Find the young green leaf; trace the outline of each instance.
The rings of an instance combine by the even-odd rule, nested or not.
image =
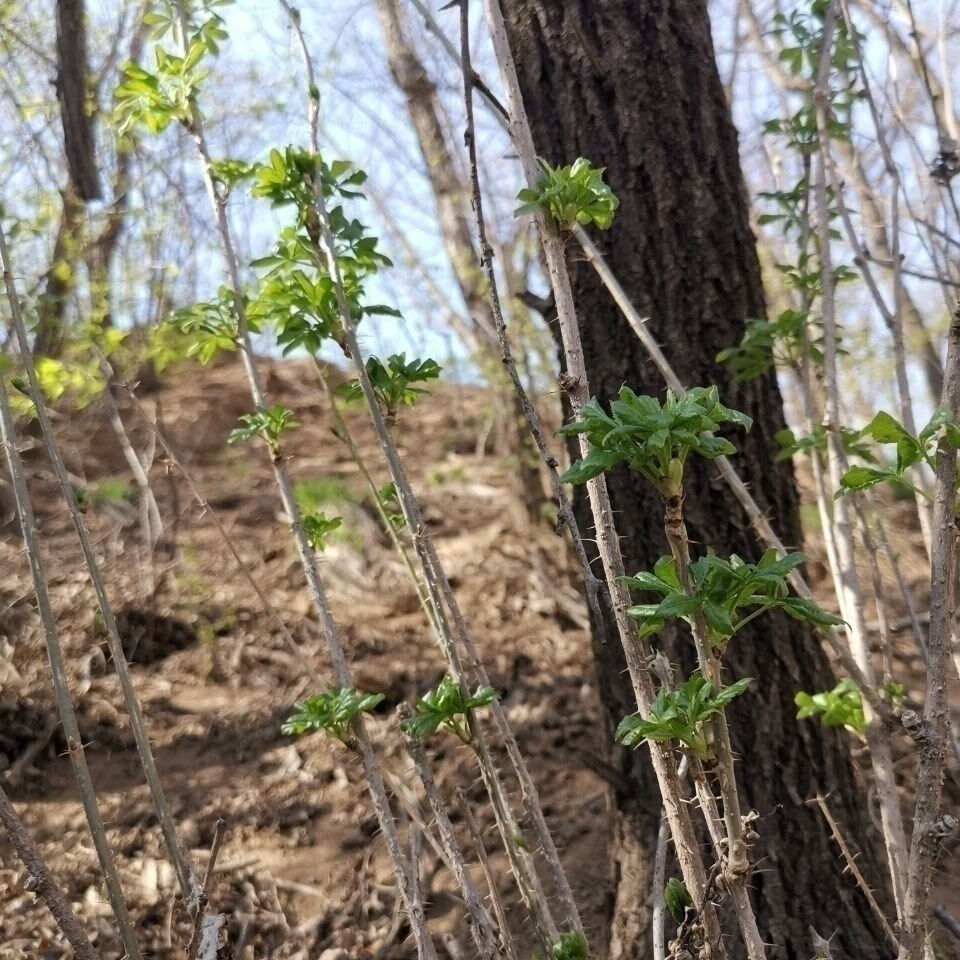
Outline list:
[[[734,452],[734,447],[728,440],[714,436],[712,432],[725,423],[748,429],[752,424],[750,417],[720,404],[716,387],[691,389],[678,398],[669,390],[662,404],[654,397],[639,396],[624,385],[616,399],[610,403],[609,414],[594,398],[582,406],[579,420],[561,427],[556,433],[563,435],[585,435],[592,449],[586,457],[576,461],[561,478],[564,482],[583,483],[620,462],[641,473],[654,484],[665,499],[676,495],[682,487],[683,462],[691,451],[711,459]]]
[[[312,696],[296,703],[294,711],[281,727],[283,734],[298,736],[308,732],[323,730],[346,745],[351,742],[352,736],[350,728],[356,717],[365,712],[371,712],[385,697],[380,693],[363,693],[351,687],[331,687],[326,691]]]
[[[241,425],[233,430],[228,437],[228,444],[234,444],[246,441],[258,436],[265,440],[274,452],[278,452],[280,437],[283,433],[298,426],[292,411],[284,407],[280,403],[268,408],[258,408],[252,413],[241,416]]]
[[[329,534],[341,527],[342,523],[342,518],[338,516],[328,517],[322,512],[304,514],[302,521],[308,541],[313,549],[318,552],[322,552],[326,547],[326,539]]]
[[[523,204],[514,211],[514,216],[534,213],[543,207],[564,230],[571,230],[578,224],[585,226],[592,223],[602,230],[608,229],[612,223],[614,213],[620,204],[618,199],[603,179],[604,168],[595,168],[585,159],[580,157],[571,166],[553,167],[541,159],[542,172],[536,189],[524,188],[518,193],[518,198]]]
[[[797,719],[803,719],[818,716],[824,726],[843,726],[861,736],[866,732],[866,725],[859,688],[848,678],[843,678],[832,690],[819,693],[811,694],[801,691],[795,695],[795,703],[798,708]]]
[[[483,685],[477,687],[473,694],[465,697],[459,685],[450,677],[446,675],[435,690],[429,692],[417,701],[414,715],[401,723],[402,729],[419,740],[433,733],[442,726],[467,744],[471,739],[467,718],[470,712],[488,705],[499,696],[491,687]]]
[[[642,572],[623,580],[630,588],[658,593],[662,599],[657,604],[640,604],[629,609],[630,616],[639,621],[642,636],[660,629],[668,619],[687,619],[700,612],[706,623],[710,642],[718,645],[737,633],[741,626],[766,610],[779,607],[796,619],[804,619],[820,627],[835,625],[843,622],[811,602],[789,595],[787,577],[805,558],[796,552],[781,557],[772,549],[767,551],[756,564],[747,563],[735,555],[726,560],[710,553],[689,565],[694,591],[690,596],[682,590],[672,557],[661,557],[652,573]]]
[[[583,934],[579,932],[569,932],[562,935],[560,939],[552,948],[553,960],[587,960],[589,953],[588,944]]]
[[[693,901],[688,889],[682,879],[672,876],[666,883],[663,894],[665,904],[669,910],[675,922],[679,924],[684,921],[686,914],[686,909],[693,906]]]
[[[367,359],[365,367],[379,404],[388,418],[395,418],[402,405],[412,406],[427,390],[413,385],[439,378],[441,367],[431,358],[407,361],[404,353],[390,355],[385,365],[379,358],[372,356]],[[334,391],[348,402],[359,402],[364,398],[359,380],[353,379],[341,383]]]
[[[673,691],[662,690],[658,693],[649,716],[644,718],[633,715],[624,718],[615,731],[615,740],[627,747],[633,747],[646,740],[657,742],[678,740],[700,759],[706,758],[708,750],[702,727],[705,720],[722,710],[736,697],[743,693],[751,682],[751,678],[743,678],[717,691],[698,671]]]

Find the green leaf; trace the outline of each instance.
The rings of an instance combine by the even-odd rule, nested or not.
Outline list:
[[[560,478],[560,482],[577,485],[585,483],[609,469],[622,459],[622,455],[616,451],[605,451],[598,449],[594,449],[585,457],[574,462]]]
[[[729,637],[734,634],[735,628],[728,612],[722,605],[712,600],[708,600],[703,603],[703,614],[709,628],[713,633],[721,637]]]
[[[464,742],[470,742],[471,738],[467,717],[475,710],[486,706],[498,698],[498,694],[490,686],[480,685],[472,695],[465,696],[460,687],[450,676],[446,676],[435,690],[429,692],[416,702],[414,716],[402,721],[401,726],[404,731],[417,739],[422,739],[438,730],[442,726]]]
[[[326,539],[329,534],[341,527],[342,523],[342,518],[338,516],[328,517],[322,512],[304,514],[302,521],[308,541],[313,549],[319,553],[326,549]]]
[[[751,418],[720,405],[716,388],[693,388],[679,398],[669,391],[662,403],[653,397],[637,395],[625,385],[606,411],[595,398],[583,405],[576,421],[559,428],[559,435],[585,435],[590,447],[589,455],[576,463],[563,477],[566,482],[584,482],[621,460],[652,482],[665,499],[676,495],[681,488],[685,457],[693,450],[711,459],[735,450],[729,440],[713,436],[713,430],[727,423],[747,427]]]
[[[604,168],[595,168],[585,159],[580,157],[570,166],[554,168],[541,159],[542,172],[536,188],[523,188],[516,197],[523,203],[514,212],[514,217],[544,209],[565,230],[572,230],[576,224],[586,226],[592,223],[602,230],[609,228],[620,202],[603,179]]]
[[[884,444],[897,443],[904,439],[913,440],[911,436],[898,421],[884,411],[879,411],[871,422],[864,428],[863,433],[870,436],[878,442]]]
[[[385,697],[379,693],[363,693],[351,687],[333,687],[297,703],[294,712],[280,728],[285,735],[298,735],[322,729],[341,742],[348,744],[352,741],[351,727],[356,717],[365,712],[371,712]]]
[[[722,710],[736,697],[743,693],[752,680],[745,677],[718,691],[714,691],[710,683],[699,673],[695,673],[675,690],[662,689],[658,694],[648,717],[628,716],[621,721],[615,733],[616,741],[631,748],[646,740],[658,742],[677,740],[701,758],[706,758],[707,748],[702,733],[703,722]]]
[[[583,934],[579,932],[569,932],[562,935],[560,939],[552,948],[553,960],[587,960],[589,952],[587,942]]]
[[[693,900],[683,880],[672,876],[667,882],[663,894],[665,904],[669,910],[675,922],[679,924],[684,921],[687,907],[693,907]]]
[[[866,723],[863,711],[860,692],[851,679],[844,678],[831,690],[811,695],[802,691],[795,695],[794,702],[798,708],[797,719],[817,717],[824,726],[843,726],[861,736],[866,732]]]
[[[836,499],[848,493],[862,491],[886,481],[898,479],[898,475],[895,471],[879,469],[858,465],[849,468],[841,477],[841,487],[834,495]]]
[[[823,609],[812,601],[797,597],[789,597],[781,601],[779,605],[783,608],[785,612],[795,619],[805,620],[819,627],[824,628],[843,625],[845,621],[841,618]]]

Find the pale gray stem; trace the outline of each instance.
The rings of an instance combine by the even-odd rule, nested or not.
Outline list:
[[[856,857],[851,850],[823,796],[818,795],[814,800],[820,810],[830,829],[832,835],[840,850],[846,865],[846,870],[850,872],[894,949],[899,951],[899,945],[895,934],[869,886],[856,863]]]
[[[138,753],[167,849],[176,873],[183,898],[193,904],[198,891],[191,866],[176,833],[175,823],[160,780],[139,702],[126,661],[126,656],[101,570],[81,512],[47,412],[45,399],[37,377],[26,329],[13,283],[8,251],[4,234],[0,229],[0,249],[13,328],[18,344],[31,399],[34,405],[45,448],[78,538],[106,632],[111,656],[129,718]]]
[[[666,960],[665,934],[666,906],[664,896],[666,880],[666,866],[668,842],[670,837],[665,811],[661,808],[661,816],[654,859],[652,886],[652,918],[653,960]],[[685,755],[678,769],[678,776],[682,781],[686,774],[690,763]]]
[[[724,886],[729,895],[746,947],[749,960],[763,960],[765,956],[765,948],[748,894],[745,875],[731,876],[727,870],[724,874]],[[691,764],[698,799],[705,818],[717,858],[721,863],[724,856],[727,838],[722,836],[720,828],[726,817],[726,812],[721,816],[701,762],[695,758]]]
[[[129,468],[146,506],[149,521],[147,527],[148,539],[144,546],[148,551],[152,550],[162,534],[163,528],[162,519],[144,465],[131,442],[118,407],[112,393],[113,369],[106,357],[100,352],[100,364],[106,383],[103,395],[107,405],[108,417]]]
[[[890,310],[880,290],[871,270],[843,196],[843,185],[832,158],[828,131],[825,127],[818,132],[823,141],[821,154],[848,242],[854,252],[856,261],[870,293],[891,335],[894,347],[894,365],[901,420],[908,433],[916,435],[917,431],[914,416],[904,347],[902,317],[899,313],[901,299],[899,277],[899,268],[895,267],[899,281],[895,285],[896,313]],[[931,536],[929,503],[921,493],[917,492],[914,496],[925,547],[929,557]],[[916,468],[915,472],[922,475],[923,468]],[[894,199],[898,193],[893,190]],[[920,480],[921,490],[924,483]]]
[[[473,104],[474,74],[470,53],[468,0],[461,0],[461,72],[463,77],[465,109],[465,137],[468,153],[472,190],[472,200],[477,226],[480,260],[487,279],[489,297],[503,363],[507,370],[525,416],[529,429],[548,472],[557,498],[559,513],[569,533],[572,545],[580,565],[589,607],[593,615],[595,629],[599,629],[604,620],[598,600],[599,583],[590,566],[572,507],[560,480],[557,461],[547,447],[538,415],[521,381],[512,353],[500,300],[492,248],[487,239],[476,149]],[[523,788],[525,801],[563,904],[575,930],[583,933],[582,924],[566,874],[561,865],[552,836],[545,822],[533,783],[522,760],[514,738],[511,732],[505,739]],[[497,726],[507,727],[502,711],[497,710]]]
[[[499,937],[501,950],[506,960],[517,960],[504,905],[499,892],[480,831],[472,812],[467,798],[463,791],[458,790],[456,794],[459,808],[463,813],[464,819],[485,878],[493,911],[499,928]]]
[[[827,431],[827,458],[831,487],[840,489],[844,463],[840,433],[840,400],[837,367],[837,329],[834,273],[832,263],[828,197],[827,193],[828,147],[823,135],[827,128],[829,115],[829,76],[831,68],[831,40],[836,21],[836,0],[831,0],[824,14],[824,25],[814,97],[817,120],[819,161],[814,183],[814,194],[822,287],[821,299],[824,347],[825,426]],[[905,836],[887,734],[869,701],[862,705],[867,726],[866,733],[876,785],[893,892],[899,919],[903,918],[903,887],[907,863]],[[846,497],[834,501],[833,522],[840,576],[840,593],[852,651],[871,688],[875,686],[874,673],[864,619],[862,597],[856,565],[854,540]]]
[[[405,743],[423,787],[445,852],[447,861],[459,885],[471,919],[470,931],[480,954],[486,960],[494,960],[498,955],[495,937],[489,916],[481,904],[477,890],[470,875],[460,846],[432,774],[428,760],[420,742],[409,734],[405,734]],[[403,720],[414,715],[408,705],[401,704],[397,712]]]
[[[589,607],[593,617],[594,629],[599,629],[604,621],[598,600],[600,583],[592,572],[570,501],[561,483],[557,460],[547,446],[538,415],[521,381],[512,352],[500,298],[492,248],[487,237],[478,167],[473,107],[474,73],[471,60],[469,39],[468,0],[461,0],[461,50],[460,61],[463,80],[466,121],[464,138],[467,148],[472,191],[472,201],[477,227],[479,260],[487,280],[488,293],[503,363],[521,405],[527,424],[549,476],[556,496],[560,516],[569,533],[571,542],[581,570]],[[568,908],[576,912],[569,890],[561,893],[569,901]]]
[[[949,722],[948,675],[958,553],[957,505],[956,501],[957,451],[942,430],[938,443],[934,505],[933,542],[926,691],[922,729],[917,736],[918,750],[914,813],[899,960],[921,960],[926,945],[929,895],[939,841],[943,783]],[[943,402],[948,405],[955,423],[960,421],[960,307],[958,303],[953,315],[949,333]]]
[[[210,888],[220,850],[226,830],[226,822],[221,816],[217,821],[208,861],[205,870],[195,918],[193,932],[187,953],[187,960],[197,960],[204,933],[204,925],[209,915],[206,910],[209,900]]]
[[[195,500],[205,515],[209,517],[223,542],[244,578],[259,599],[264,610],[277,627],[292,653],[299,659],[302,651],[285,623],[274,606],[266,596],[260,584],[241,556],[233,540],[202,490],[177,455],[160,426],[150,417],[129,385],[125,382],[123,386],[135,407],[151,430],[164,452],[166,457],[182,476]]]
[[[406,548],[381,502],[378,489],[353,439],[352,434],[337,404],[337,399],[321,366],[314,356],[313,361],[318,377],[327,397],[335,424],[336,434],[346,446],[355,464],[366,482],[382,525],[395,550],[400,558],[406,572],[413,585],[422,609],[435,634],[439,629],[434,613],[419,576],[417,574]]]
[[[400,894],[407,912],[420,960],[436,960],[436,953],[428,931],[423,910],[414,903],[409,868],[400,840],[373,749],[361,718],[357,717],[353,725],[356,746],[361,758],[374,807],[393,867]],[[232,290],[237,318],[239,348],[254,404],[259,408],[266,408],[266,398],[255,362],[241,289],[238,262],[226,213],[225,198],[217,189],[212,173],[212,163],[199,110],[192,101],[189,127],[197,147],[206,188],[214,216]],[[294,495],[292,484],[281,453],[275,450],[272,458],[274,473],[283,506],[290,520],[292,532],[302,568],[311,592],[338,684],[342,687],[352,686],[350,672]],[[177,5],[181,41],[185,45],[188,32],[188,22],[183,0],[178,0]]]
[[[726,888],[731,896],[750,960],[764,960],[765,949],[747,891],[749,868],[732,748],[725,715],[722,711],[708,720],[716,762],[716,774],[723,803],[723,820],[726,832],[726,845],[723,872]],[[689,541],[682,513],[683,491],[666,503],[664,530],[676,565],[678,577],[685,593],[692,595],[695,591],[690,571]],[[723,688],[721,662],[710,647],[706,621],[701,612],[691,617],[690,626],[701,672],[716,691]]]
[[[56,621],[47,588],[43,559],[22,461],[17,447],[14,424],[5,378],[0,378],[0,431],[14,494],[20,528],[33,581],[39,614],[43,630],[57,707],[63,726],[69,755],[78,785],[81,800],[122,942],[130,960],[141,960],[141,956],[125,901],[86,759],[69,687]],[[20,316],[20,309],[6,252],[5,238],[0,226],[0,248],[3,252],[3,279],[11,310],[15,316]]]
[[[665,944],[665,923],[666,913],[664,895],[664,889],[666,881],[666,861],[669,836],[669,825],[663,812],[658,830],[657,843],[655,852],[652,885],[652,918],[653,960],[665,960],[666,955]]]
[[[345,293],[321,180],[317,176],[314,186],[314,201],[328,272],[334,282],[342,329],[341,347],[354,364],[358,380],[408,528],[411,532],[438,628],[437,637],[450,665],[453,678],[459,685],[465,698],[469,696],[465,678],[443,605],[437,581],[449,584],[442,567],[431,563],[425,544],[429,538],[420,508],[408,481],[394,441],[385,420],[368,374],[356,334],[355,325]],[[496,816],[506,853],[522,896],[544,948],[549,951],[560,937],[530,853],[516,842],[520,831],[501,780],[482,733],[472,713],[468,713],[472,746],[477,757],[482,778]],[[305,66],[309,89],[314,89],[314,70],[311,56],[297,16],[291,16]],[[312,98],[309,110],[311,148],[319,156],[317,104]],[[291,15],[289,5],[280,0],[281,6]]]
[[[652,651],[645,639],[640,638],[627,612],[631,603],[629,592],[622,581],[625,571],[605,480],[602,474],[587,484],[599,551],[619,633],[638,706],[642,713],[649,714],[655,695],[651,673]],[[651,754],[685,882],[693,897],[704,904],[703,918],[708,948],[717,956],[725,956],[716,911],[706,899],[707,875],[693,826],[677,775],[676,762],[669,745],[653,743]],[[553,290],[566,360],[566,387],[575,415],[589,398],[589,388],[578,324],[562,242],[552,222],[541,210],[537,219],[550,282]],[[510,115],[509,131],[520,158],[525,178],[530,188],[535,188],[539,175],[539,166],[500,7],[499,0],[484,0],[484,7]],[[581,437],[581,452],[586,456],[589,451],[586,439]]]
[[[23,864],[29,876],[28,889],[44,901],[72,948],[75,960],[99,960],[96,953],[65,895],[60,889],[46,865],[37,847],[0,783],[0,822],[3,826],[17,855]]]

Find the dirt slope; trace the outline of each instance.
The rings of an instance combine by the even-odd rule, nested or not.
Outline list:
[[[167,792],[196,866],[203,867],[219,816],[228,824],[211,900],[228,918],[224,958],[405,958],[413,955],[356,759],[320,735],[294,741],[279,732],[296,699],[330,682],[326,653],[279,506],[266,451],[251,445],[228,449],[225,437],[251,404],[235,362],[199,374],[192,366],[166,376],[162,390],[143,395],[212,505],[245,563],[296,641],[292,650],[175,469],[158,454],[150,474],[165,522],[164,541],[149,563],[140,540],[138,506],[117,496],[129,475],[101,403],[59,422],[60,439],[77,484],[88,489],[88,525],[96,538]],[[485,396],[479,389],[446,385],[402,417],[397,431],[435,540],[537,782],[593,942],[604,943],[598,924],[606,891],[606,797],[585,613],[566,548],[546,521],[538,530],[522,526],[511,503],[509,463],[482,448],[489,431]],[[323,558],[321,568],[359,687],[387,694],[371,729],[402,819],[430,822],[395,734],[394,707],[437,683],[444,669],[402,565],[379,528],[371,503],[343,445],[334,437],[325,401],[306,364],[262,362],[271,398],[295,409],[302,425],[286,445],[291,471],[327,513],[344,515],[343,529]],[[126,891],[149,958],[180,958],[188,932],[139,767],[74,536],[38,442],[28,437],[24,445],[52,594],[71,668],[88,756]],[[8,788],[105,959],[121,957],[57,724],[22,543],[9,525],[0,538],[0,762]],[[29,892],[5,838],[0,838],[0,959],[68,957],[54,923]],[[453,958],[458,945],[473,954],[453,885],[427,842],[421,867],[432,927]],[[437,777],[448,797],[458,785],[476,800],[482,794],[467,750],[451,738],[435,740]],[[922,592],[924,573],[918,537],[906,508],[897,513],[896,546],[907,557],[907,575]],[[913,698],[921,691],[922,666],[903,623],[895,649]],[[346,417],[379,483],[387,481],[363,413],[357,409]],[[507,903],[517,903],[491,818],[480,818]],[[936,895],[956,911],[956,872],[945,855]],[[149,447],[149,431],[132,405],[121,403],[137,449]],[[521,957],[530,956],[530,939],[518,909],[510,914]],[[908,802],[913,756],[902,743],[897,748]],[[824,568],[814,532],[808,548],[813,576]]]
[[[212,899],[229,917],[229,957],[242,939],[246,957],[313,957],[332,947],[358,957],[411,956],[405,926],[397,924],[392,878],[355,758],[319,735],[294,742],[279,730],[295,699],[330,682],[326,653],[286,530],[265,451],[254,447],[226,448],[225,438],[250,403],[234,363],[198,377],[194,368],[181,371],[145,403],[155,406],[176,450],[206,494],[244,560],[298,644],[292,651],[174,469],[157,458],[150,476],[172,541],[152,559],[157,590],[150,593],[135,506],[92,498],[87,518],[107,574],[166,789],[196,864],[203,866],[218,816],[229,823]],[[542,790],[544,803],[587,913],[595,912],[604,888],[604,787],[580,757],[597,753],[596,715],[583,613],[563,544],[549,529],[519,532],[510,506],[506,463],[475,451],[488,426],[482,391],[445,386],[402,419],[398,430],[436,542]],[[344,447],[333,435],[322,394],[304,364],[263,365],[272,398],[295,408],[302,425],[287,445],[295,479],[312,480],[327,513],[344,514],[344,533],[325,554],[322,570],[359,686],[388,694],[371,728],[404,817],[425,817],[394,731],[393,707],[438,682],[443,670],[412,587],[385,537]],[[41,451],[25,450],[62,636],[74,675],[87,753],[127,893],[151,957],[179,957],[186,919],[172,908],[175,890],[98,625],[76,542]],[[68,760],[62,754],[22,545],[11,530],[1,541],[0,751],[14,798],[106,958],[119,956]],[[65,956],[53,923],[23,888],[23,875],[4,839],[0,841],[0,941],[4,959]],[[103,409],[97,405],[61,424],[60,437],[71,470],[92,494],[108,478],[129,478]],[[469,943],[450,881],[427,847],[422,866],[436,928]],[[440,737],[437,773],[445,791],[458,784],[476,798],[480,789],[466,748]],[[386,480],[362,410],[347,418],[380,483]],[[133,408],[123,405],[138,450],[150,437]],[[492,820],[481,822],[492,855],[498,846]],[[508,900],[514,893],[499,856],[494,856]]]

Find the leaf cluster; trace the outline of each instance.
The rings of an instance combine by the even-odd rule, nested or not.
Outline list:
[[[843,726],[862,736],[866,730],[866,723],[863,710],[860,691],[851,679],[843,678],[832,690],[813,694],[800,691],[795,695],[794,702],[798,708],[797,719],[817,717],[824,726]]]
[[[811,456],[815,452],[819,455],[825,454],[827,446],[827,429],[821,424],[816,424],[810,434],[798,436],[789,427],[779,431],[773,436],[780,448],[774,459],[780,461],[792,458],[796,454]],[[863,441],[862,432],[846,427],[840,427],[840,439],[843,450],[849,456],[856,456],[869,462],[875,463],[876,459],[869,444]]]
[[[390,482],[379,489],[376,494],[379,503],[391,526],[396,530],[400,529],[405,525],[405,521],[394,482]]]
[[[649,716],[644,719],[634,714],[623,718],[615,732],[615,740],[627,747],[634,747],[643,741],[663,742],[676,739],[703,760],[708,752],[702,724],[708,719],[723,710],[732,700],[745,691],[753,678],[743,678],[717,691],[699,672],[695,673],[674,690],[661,689],[656,698]]]
[[[703,617],[711,644],[719,644],[734,635],[748,622],[769,609],[779,608],[793,618],[810,622],[819,627],[842,624],[841,619],[827,612],[811,601],[790,595],[786,579],[791,571],[805,560],[804,554],[796,552],[780,557],[775,549],[769,549],[755,565],[733,555],[727,561],[710,552],[689,566],[694,593],[684,593],[673,557],[661,557],[652,572],[643,572],[623,579],[631,588],[657,593],[662,598],[658,603],[637,605],[630,608],[629,614],[640,622],[639,631],[642,636],[657,632],[663,628],[667,620],[680,618],[689,621],[698,614]]]
[[[315,204],[317,185],[321,185],[324,197],[362,198],[363,194],[358,189],[367,179],[366,173],[346,160],[335,160],[327,164],[319,154],[301,147],[287,146],[282,151],[276,148],[271,150],[266,163],[256,165],[253,170],[255,181],[251,191],[252,196],[266,198],[275,206],[294,204],[297,208],[301,223],[305,223]]]
[[[342,517],[337,516],[327,517],[324,512],[320,511],[303,515],[301,519],[308,541],[313,549],[318,552],[323,552],[326,547],[326,537],[342,526]]]
[[[298,735],[323,729],[331,736],[345,744],[350,744],[352,737],[350,727],[356,717],[375,708],[384,698],[383,693],[364,693],[352,687],[333,687],[296,703],[294,711],[281,727],[283,734]]]
[[[571,230],[578,224],[585,226],[592,223],[602,230],[608,229],[612,223],[614,213],[619,206],[619,200],[603,179],[604,168],[593,167],[587,159],[580,157],[570,166],[553,167],[541,158],[540,163],[543,171],[535,188],[524,188],[518,194],[518,198],[523,204],[515,210],[515,216],[536,212],[543,208],[566,230]]]
[[[587,960],[589,953],[588,943],[582,933],[576,931],[563,934],[558,942],[554,944],[551,951],[553,960]]]
[[[252,413],[240,417],[242,425],[236,428],[229,434],[227,442],[231,444],[247,441],[259,435],[268,445],[275,454],[279,449],[280,437],[285,432],[299,425],[292,411],[279,403],[268,408],[258,408]]]
[[[248,309],[248,316],[255,322],[271,326],[285,355],[298,348],[316,354],[326,340],[332,339],[341,344],[343,338],[342,317],[336,281],[329,273],[325,259],[320,256],[317,245],[303,228],[284,228],[272,253],[253,262],[252,267],[266,270],[259,289]],[[341,208],[336,206],[330,213],[331,230],[334,234],[339,273],[348,314],[355,324],[366,316],[379,315],[399,317],[400,313],[388,305],[363,303],[365,283],[382,266],[390,266],[390,260],[377,250],[377,238],[367,235],[364,227],[358,220],[346,218]]]
[[[167,320],[168,327],[181,337],[187,356],[194,357],[203,365],[210,364],[220,351],[234,351],[240,343],[236,312],[236,302],[234,292],[225,286],[221,286],[215,298],[209,301],[199,302],[189,307],[175,311]],[[255,331],[259,325],[255,317],[249,327]]]
[[[442,726],[467,744],[471,741],[467,718],[469,712],[488,705],[499,697],[492,687],[485,685],[478,686],[472,695],[465,696],[459,685],[450,676],[445,676],[436,689],[429,692],[416,702],[414,716],[402,721],[401,725],[405,732],[418,739],[422,739],[433,733]]]
[[[582,484],[622,461],[651,481],[665,499],[676,495],[682,487],[683,462],[691,451],[710,459],[736,452],[730,441],[712,434],[717,427],[728,422],[748,430],[753,423],[750,417],[720,404],[716,386],[691,389],[678,398],[669,390],[662,405],[655,397],[637,395],[625,385],[607,413],[595,398],[582,406],[579,420],[560,428],[557,433],[563,435],[585,435],[592,448],[587,456],[573,463],[561,478],[565,483]]]
[[[436,379],[440,376],[441,368],[432,358],[407,360],[405,353],[390,355],[385,363],[375,356],[369,357],[364,365],[380,407],[388,418],[395,418],[402,405],[413,406],[420,396],[429,391],[413,385]],[[360,380],[350,379],[337,386],[335,393],[349,402],[358,402],[364,400]]]
[[[956,449],[960,449],[960,427],[954,421],[948,406],[942,404],[934,413],[930,420],[916,436],[912,435],[893,416],[881,410],[857,435],[859,439],[868,438],[882,446],[894,446],[895,458],[890,466],[876,466],[856,465],[851,467],[842,475],[840,489],[834,493],[836,497],[865,490],[884,482],[892,482],[905,485],[916,493],[927,495],[907,480],[906,473],[914,466],[922,463],[935,470],[936,450],[942,436]]]
[[[727,364],[734,375],[734,383],[742,383],[754,380],[773,368],[798,368],[803,360],[804,330],[807,330],[809,358],[814,364],[823,364],[823,338],[819,328],[823,325],[808,312],[788,307],[779,313],[775,319],[765,320],[756,318],[747,320],[743,337],[738,345],[721,350],[716,357],[717,362]]]
[[[122,136],[138,126],[143,126],[153,135],[163,131],[173,122],[190,123],[196,90],[209,73],[200,66],[206,55],[218,53],[220,44],[228,37],[221,18],[214,14],[195,28],[186,45],[186,52],[182,55],[171,54],[158,44],[155,48],[155,68],[152,72],[130,60],[122,68],[123,79],[114,92],[116,103],[112,118]]]

